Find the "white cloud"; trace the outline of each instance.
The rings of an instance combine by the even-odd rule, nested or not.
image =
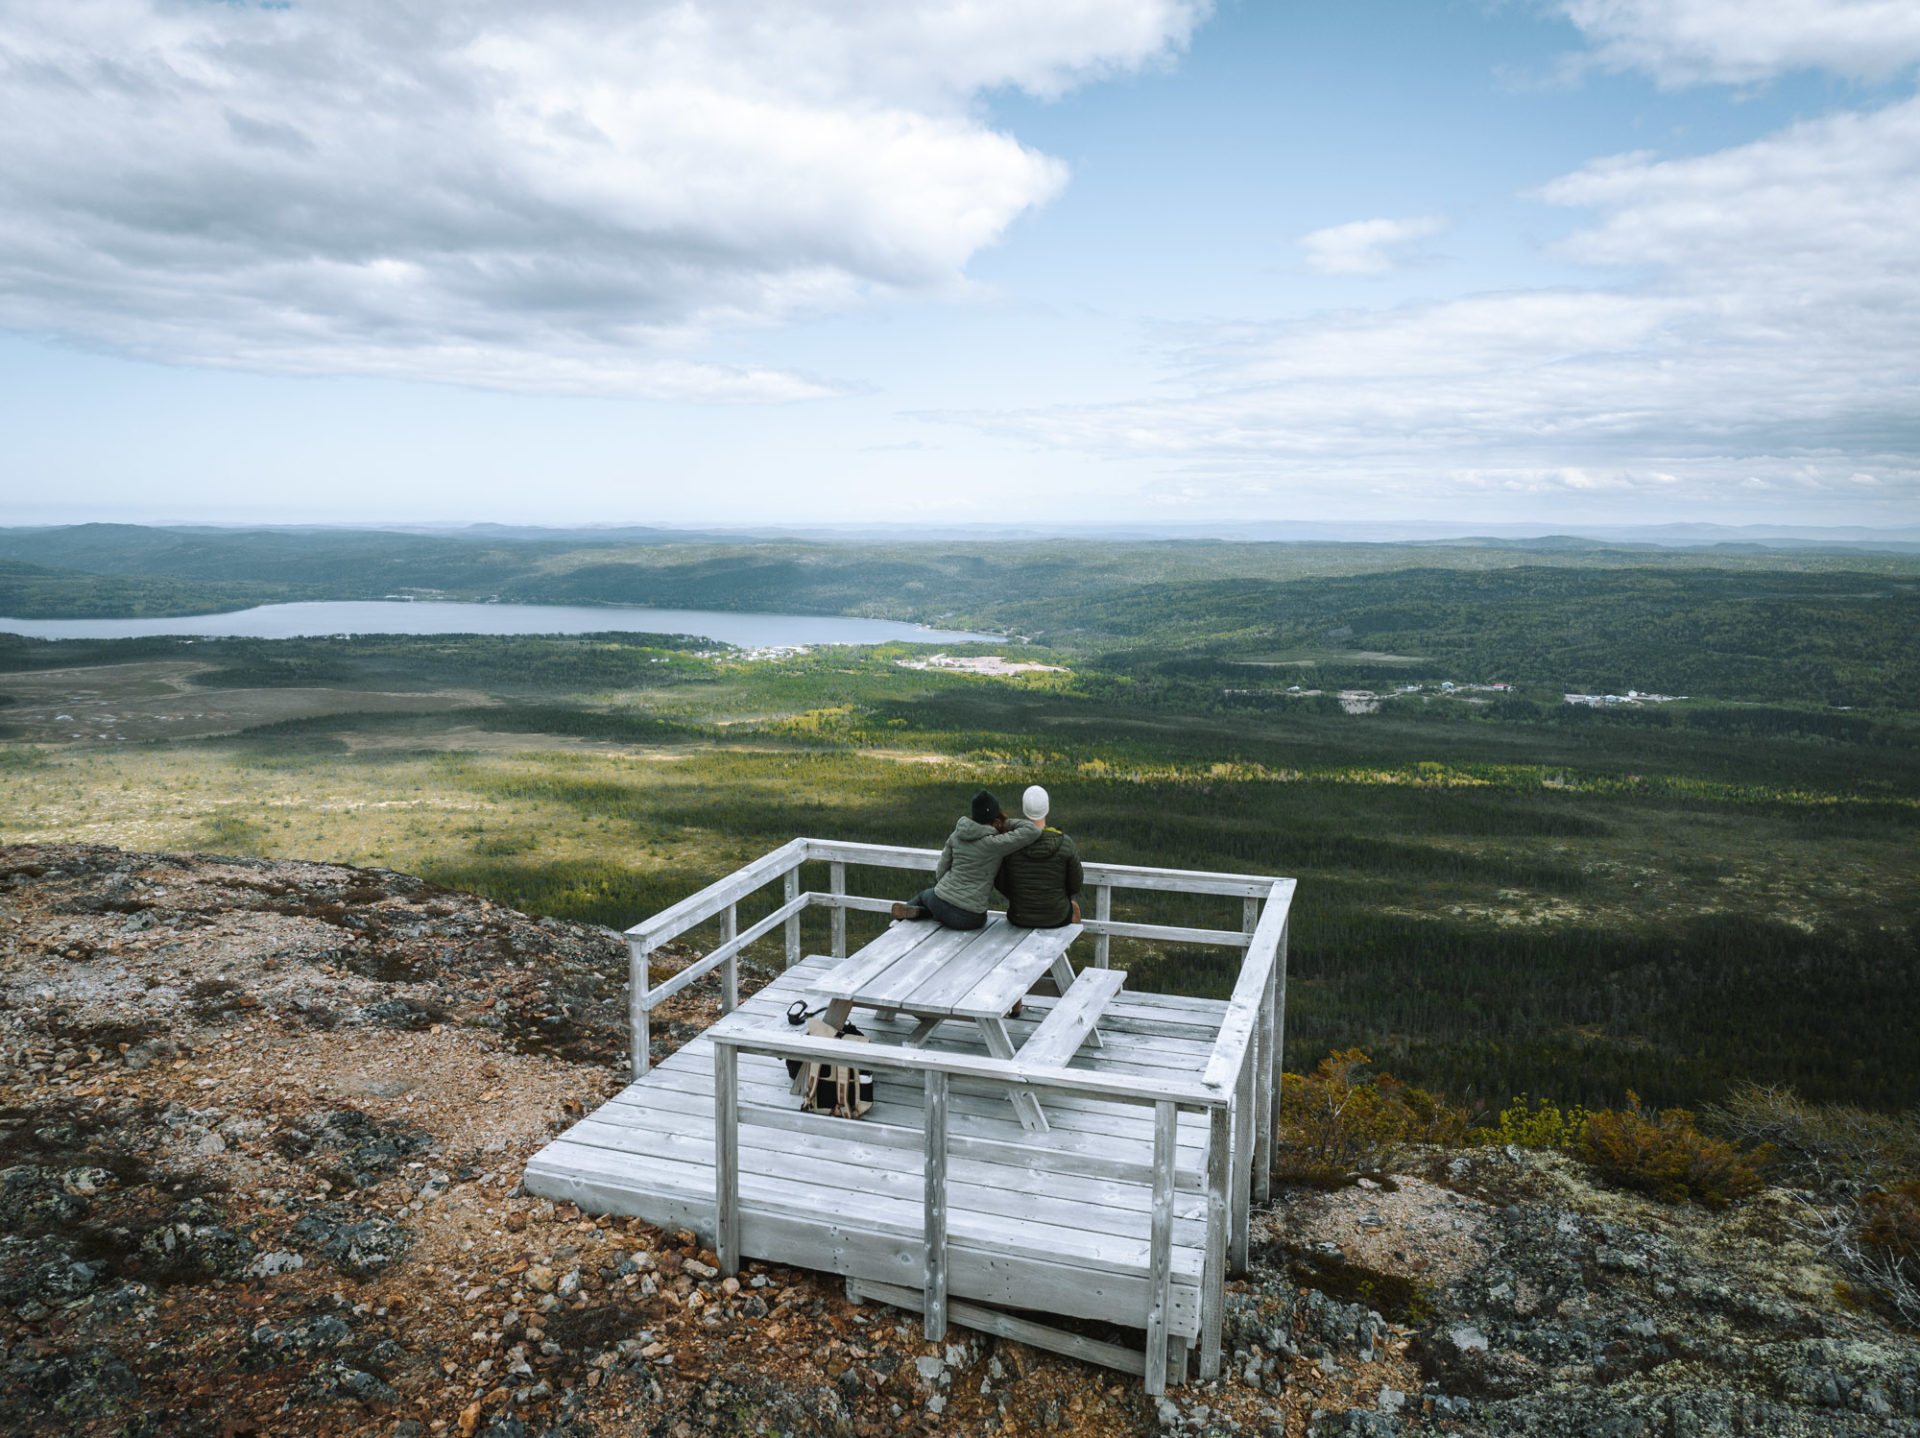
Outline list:
[[[1664,161],[1636,154],[1595,162],[1546,186],[1536,198],[1592,215],[1564,244],[1571,258],[1618,272],[1614,286],[1492,293],[1439,302],[1186,331],[1167,346],[1168,394],[1141,402],[1032,411],[972,422],[1048,445],[1160,460],[1177,472],[1168,482],[1231,493],[1310,493],[1440,505],[1463,489],[1542,494],[1659,494],[1711,502],[1758,489],[1811,502],[1833,494],[1911,514],[1920,497],[1920,98],[1867,113],[1845,113],[1702,157]]]
[[[944,292],[962,283],[968,260],[1065,183],[1064,166],[983,125],[973,103],[984,88],[1013,85],[1044,96],[1156,62],[1183,45],[1207,0],[1062,0],[1039,8],[1006,0],[655,0],[556,0],[536,7],[499,0],[396,6],[381,0],[293,6],[130,0],[68,0],[0,12],[0,325],[163,360],[274,371],[390,374],[530,390],[781,398],[819,392],[807,378],[701,364],[692,352],[713,331],[829,311],[890,294]]]
[[[1305,252],[1305,266],[1313,272],[1330,275],[1369,275],[1385,273],[1407,263],[1406,246],[1445,230],[1447,221],[1442,216],[1423,216],[1399,219],[1377,219],[1353,222],[1313,231],[1301,236],[1298,243]]]
[[[1884,79],[1920,61],[1920,8],[1910,0],[1563,0],[1564,13],[1597,45],[1600,62],[1616,67],[1645,70],[1668,86],[1707,82],[1751,83],[1796,70],[1827,69],[1854,78]]]

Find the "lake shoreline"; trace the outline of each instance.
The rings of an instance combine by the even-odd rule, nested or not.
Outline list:
[[[732,648],[767,648],[896,643],[961,644],[1006,642],[1003,636],[940,629],[899,621],[846,616],[714,610],[688,610],[605,604],[548,605],[428,600],[370,600],[362,601],[294,601],[188,616],[50,619],[0,618],[0,632],[45,640],[151,638],[307,638],[343,635],[478,635],[551,636],[607,633],[704,638]],[[608,622],[624,617],[639,623]]]

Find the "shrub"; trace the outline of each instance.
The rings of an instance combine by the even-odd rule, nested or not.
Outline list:
[[[1716,1209],[1757,1192],[1764,1185],[1758,1169],[1771,1155],[1767,1149],[1745,1154],[1724,1140],[1700,1133],[1691,1111],[1675,1108],[1652,1113],[1641,1108],[1638,1096],[1629,1091],[1629,1108],[1589,1114],[1582,1154],[1609,1181],[1675,1203],[1691,1199]]]
[[[1846,1104],[1812,1104],[1803,1099],[1790,1087],[1743,1082],[1735,1085],[1724,1105],[1709,1106],[1705,1116],[1710,1127],[1739,1144],[1769,1146],[1776,1154],[1776,1166],[1792,1179],[1820,1186],[1835,1178],[1857,1178],[1879,1183],[1920,1173],[1920,1114],[1880,1114]]]
[[[1477,1142],[1535,1149],[1556,1149],[1578,1152],[1586,1141],[1589,1113],[1578,1105],[1563,1110],[1546,1099],[1532,1100],[1523,1095],[1516,1097],[1500,1115],[1496,1127],[1476,1129],[1473,1136]]]
[[[1458,1144],[1468,1137],[1468,1116],[1432,1092],[1404,1084],[1385,1073],[1372,1073],[1370,1056],[1356,1048],[1330,1053],[1311,1075],[1284,1074],[1279,1119],[1280,1143],[1275,1165],[1276,1176],[1296,1182],[1340,1183],[1354,1173],[1379,1170],[1395,1162],[1406,1145],[1413,1143]]]

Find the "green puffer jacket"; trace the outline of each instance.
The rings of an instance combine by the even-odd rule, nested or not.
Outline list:
[[[1072,838],[1058,829],[1046,828],[1039,839],[1030,846],[1006,856],[993,886],[1008,898],[1008,922],[1021,927],[1050,928],[1066,925],[1071,920],[1071,901],[1083,888],[1083,868]]]
[[[963,815],[946,843],[937,865],[934,893],[957,908],[978,914],[988,911],[995,876],[1006,855],[1036,842],[1042,831],[1024,818],[1010,820],[1005,834]]]

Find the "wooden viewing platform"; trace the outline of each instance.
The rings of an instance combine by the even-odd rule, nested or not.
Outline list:
[[[731,1275],[747,1257],[844,1274],[850,1293],[922,1312],[928,1338],[941,1339],[950,1320],[1140,1374],[1152,1393],[1184,1380],[1195,1344],[1202,1379],[1218,1374],[1225,1275],[1246,1265],[1250,1205],[1266,1197],[1282,1050],[1289,879],[1086,864],[1094,917],[1068,930],[1019,930],[998,920],[970,935],[923,923],[899,924],[853,955],[846,954],[846,911],[884,911],[891,901],[846,893],[847,864],[931,871],[937,852],[799,838],[631,930],[634,1083],[534,1156],[525,1173],[529,1192],[701,1233]],[[1114,935],[1243,951],[1233,996],[1221,1001],[1126,991],[1106,952]],[[1112,921],[1111,894],[1117,887],[1240,898],[1240,929],[1196,929]],[[800,1112],[785,1060],[832,1060],[875,1074],[875,1107],[859,1120]],[[721,975],[723,1017],[654,1068],[647,1062],[648,1016],[657,1004],[716,968]],[[744,1003],[737,999],[737,957],[745,945],[785,927],[787,969]],[[652,949],[718,917],[721,944],[655,988],[648,985]],[[841,1016],[852,1006],[865,1041],[808,1037],[785,1018],[794,1001]],[[831,909],[831,955],[801,956],[798,915],[810,906]],[[1141,1346],[1093,1339],[1047,1324],[1048,1317],[1091,1319],[1142,1332]],[[777,882],[784,902],[741,931],[738,902]],[[997,1018],[1002,989],[1016,997],[1045,972],[1059,992],[1029,997],[1019,1018]],[[800,892],[800,869],[811,862],[830,866],[827,892]],[[1093,963],[1076,975],[1067,951],[1090,936]]]

